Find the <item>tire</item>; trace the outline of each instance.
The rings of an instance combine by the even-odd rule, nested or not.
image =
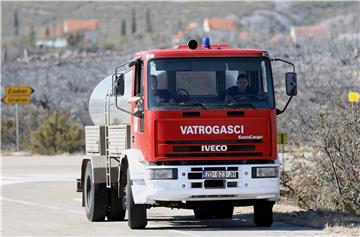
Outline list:
[[[135,204],[134,201],[132,192],[131,187],[130,173],[128,169],[127,173],[127,177],[126,196],[126,205],[128,213],[128,224],[131,229],[143,229],[146,227],[147,223],[146,205],[142,204]]]
[[[120,187],[120,197],[118,197],[117,188],[113,187],[110,191],[109,189],[109,205],[106,216],[109,221],[123,221],[125,216],[126,211],[126,207],[123,204],[123,200],[125,192],[124,187]]]
[[[84,183],[84,187],[83,191],[85,206],[86,215],[89,221],[102,221],[105,219],[107,208],[107,195],[106,184],[104,183],[97,184],[93,183],[93,175],[91,162],[88,162],[86,167]]]
[[[254,205],[254,222],[257,227],[269,227],[272,225],[273,221],[273,209],[272,211],[273,205],[275,203],[271,202],[265,201],[263,202],[259,202]]]

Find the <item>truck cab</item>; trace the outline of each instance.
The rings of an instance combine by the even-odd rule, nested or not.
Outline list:
[[[266,51],[255,49],[233,49],[226,45],[199,45],[191,40],[188,45],[181,45],[172,49],[152,50],[137,53],[134,59],[124,66],[130,66],[122,72],[116,71],[108,80],[103,112],[99,112],[99,116],[104,118],[95,129],[93,125],[87,128],[87,141],[98,136],[99,149],[91,152],[92,147],[87,143],[87,156],[82,165],[82,176],[78,185],[83,194],[88,220],[102,220],[106,217],[110,219],[123,220],[127,210],[129,226],[134,229],[145,228],[147,221],[146,209],[158,206],[193,209],[195,217],[200,219],[213,218],[231,218],[235,206],[254,206],[254,223],[258,226],[270,226],[272,222],[272,208],[279,196],[279,164],[276,147],[276,116],[284,111],[276,109],[270,57]],[[296,76],[295,71],[286,75],[287,91],[291,99],[296,93]],[[118,112],[129,115],[126,119],[115,116]],[[99,206],[95,207],[99,200],[103,200]]]

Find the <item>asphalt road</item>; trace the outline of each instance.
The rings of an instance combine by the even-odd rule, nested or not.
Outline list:
[[[148,227],[144,230],[130,230],[126,222],[111,222],[107,221],[91,223],[86,218],[81,202],[81,193],[77,193],[75,179],[80,177],[81,156],[31,157],[21,156],[1,157],[2,167],[2,182],[1,209],[2,227],[1,232],[2,236],[106,236],[114,235],[119,236],[315,236],[329,236],[325,231],[291,225],[276,220],[271,228],[256,228],[252,221],[252,215],[248,214],[235,213],[232,219],[216,220],[200,220],[195,219],[191,210],[174,210],[166,208],[153,208],[148,211]]]

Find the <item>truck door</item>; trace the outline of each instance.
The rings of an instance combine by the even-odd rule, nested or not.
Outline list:
[[[143,98],[144,94],[144,66],[142,60],[139,64],[135,65],[134,72],[135,70],[134,77],[133,92],[133,96],[137,96],[142,98],[135,103],[135,104],[131,106],[133,111],[132,112],[140,111],[144,111],[144,102]],[[132,138],[131,136],[132,147],[143,151],[145,150],[144,130],[145,124],[144,124],[146,120],[144,116],[142,118],[134,116],[132,116]]]

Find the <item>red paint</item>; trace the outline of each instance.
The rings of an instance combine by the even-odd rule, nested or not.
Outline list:
[[[277,152],[276,149],[276,128],[275,119],[276,115],[274,110],[258,109],[260,110],[242,110],[246,114],[242,117],[229,117],[226,112],[235,110],[200,110],[200,117],[193,117],[189,118],[183,117],[183,111],[146,111],[144,116],[145,122],[145,126],[144,133],[134,133],[135,137],[135,142],[132,147],[142,150],[147,161],[149,162],[164,161],[187,160],[275,160]],[[254,145],[256,149],[250,152],[260,152],[264,154],[257,156],[236,156],[196,157],[166,157],[165,154],[172,154],[191,153],[189,152],[173,152],[173,146],[191,146],[210,145],[224,144],[228,146],[235,145]],[[231,141],[240,140],[237,134],[182,134],[180,126],[190,125],[202,125],[206,126],[227,125],[244,125],[244,133],[240,136],[262,136],[262,143],[246,143],[232,144]],[[200,144],[166,144],[166,141],[191,141],[202,140],[209,141],[213,140],[218,141],[223,141],[222,143],[204,142]],[[240,153],[248,151],[228,151],[225,153]],[[199,153],[223,153],[221,152],[191,152],[192,154]]]
[[[144,100],[145,105],[144,118],[145,124],[143,133],[140,132],[140,119],[136,118],[132,116],[131,121],[132,125],[132,148],[138,149],[142,151],[146,161],[150,162],[165,161],[194,160],[276,160],[276,113],[275,109],[246,109],[242,110],[238,109],[204,110],[186,110],[152,111],[147,109],[147,64],[149,59],[147,55],[151,54],[152,58],[201,57],[261,57],[268,53],[262,50],[252,49],[232,49],[225,46],[221,49],[217,49],[217,45],[212,45],[212,49],[203,49],[201,45],[196,49],[192,50],[182,45],[176,49],[155,50],[151,50],[138,53],[135,57],[144,60]],[[188,125],[203,126],[244,125],[244,134],[241,136],[263,136],[261,143],[245,143],[233,144],[226,142],[240,140],[237,134],[200,134],[186,135],[181,133],[180,126],[186,126]],[[175,146],[196,147],[201,145],[226,145],[229,147],[236,145],[254,146],[254,150],[248,151],[208,151],[176,152],[173,150]],[[187,142],[191,140],[206,140],[200,144],[166,144],[169,142]],[[243,111],[245,116],[239,117],[234,117],[226,115],[228,111]],[[200,117],[183,117],[184,111],[189,112],[200,112]],[[260,153],[263,155],[241,156],[233,156],[230,154],[239,153]],[[177,157],[177,155],[183,153],[197,154],[196,157]],[[210,153],[217,153],[215,154],[227,153],[227,156],[215,155],[217,156],[205,156]],[[138,120],[137,126],[138,126],[137,132],[134,131],[134,119]],[[221,141],[221,144],[215,143],[210,141]],[[175,157],[169,156],[165,154],[175,154]],[[134,112],[133,104],[130,109]],[[202,156],[198,154],[206,154]]]

